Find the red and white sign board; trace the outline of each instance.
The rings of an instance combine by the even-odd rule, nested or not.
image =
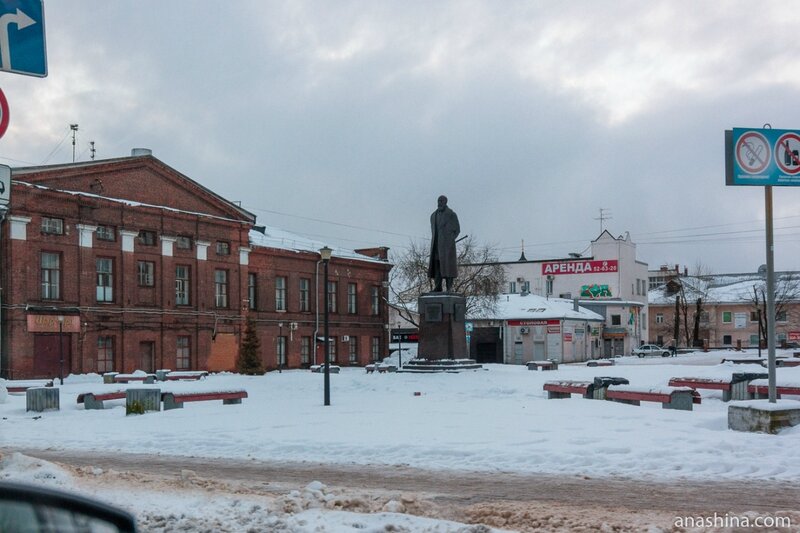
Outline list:
[[[4,93],[0,89],[0,138],[4,135],[7,129],[9,124],[9,120],[10,116],[8,103]]]
[[[788,340],[791,341],[800,341],[800,331],[792,331],[788,332]]]
[[[563,334],[563,338],[564,342],[572,342],[573,340],[573,334],[570,332],[564,332]]]
[[[542,275],[548,275],[592,274],[615,273],[618,271],[618,260],[580,260],[576,261],[562,261],[546,262],[542,263]]]
[[[556,319],[542,320],[508,320],[508,326],[535,326],[556,325],[560,325],[560,320]]]
[[[766,138],[760,132],[750,131],[741,136],[736,146],[736,160],[740,167],[746,172],[750,174],[757,174],[765,170],[769,163],[770,159],[770,145]]]
[[[63,316],[63,323],[60,324],[58,315],[43,315],[27,314],[27,331],[33,333],[80,333],[81,329],[80,315],[69,315]]]
[[[775,145],[775,161],[779,169],[788,175],[795,175],[800,173],[800,135],[794,132],[789,132],[780,136]]]

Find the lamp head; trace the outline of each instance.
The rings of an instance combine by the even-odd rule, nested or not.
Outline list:
[[[325,246],[319,250],[320,255],[323,262],[327,262],[331,259],[332,249],[327,246]]]

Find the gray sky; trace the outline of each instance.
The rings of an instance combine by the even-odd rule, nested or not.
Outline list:
[[[655,269],[661,264],[706,265],[718,272],[752,271],[765,262],[763,188],[724,186],[723,131],[735,127],[800,129],[800,69],[797,65],[800,12],[785,1],[457,1],[337,2],[45,0],[49,77],[39,78],[0,73],[11,111],[11,126],[0,144],[0,161],[13,166],[72,161],[69,124],[78,123],[77,159],[88,160],[88,142],[95,141],[98,159],[129,155],[132,147],[146,147],[167,164],[257,214],[259,221],[349,248],[385,245],[396,251],[429,236],[428,218],[439,194],[446,194],[461,220],[462,232],[498,246],[504,259],[517,260],[523,238],[528,259],[560,257],[585,250],[600,231],[600,207],[607,210],[606,228],[617,236],[628,230],[638,245],[638,257]],[[800,269],[800,190],[775,187],[776,269]]]

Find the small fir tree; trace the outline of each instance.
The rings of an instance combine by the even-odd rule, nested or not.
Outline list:
[[[241,374],[250,375],[258,375],[264,372],[260,354],[260,342],[256,333],[256,329],[254,321],[250,318],[248,318],[245,331],[245,336],[240,349],[240,353],[238,363],[238,369]]]

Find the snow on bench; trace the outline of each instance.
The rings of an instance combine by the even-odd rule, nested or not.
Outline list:
[[[132,374],[117,374],[113,376],[113,381],[116,383],[128,383],[132,381],[138,381],[147,384],[151,384],[155,382],[156,374],[138,373],[134,373]]]
[[[592,360],[587,362],[586,365],[588,367],[601,367],[612,366],[616,363],[610,359],[601,359],[599,360]]]
[[[12,394],[17,393],[25,393],[29,388],[44,387],[53,387],[53,380],[44,379],[32,380],[5,380],[4,383],[8,393]]]
[[[628,385],[612,385],[607,388],[606,399],[633,405],[640,405],[641,401],[661,402],[664,409],[692,410],[693,403],[699,403],[700,398],[698,393],[689,387],[660,387],[644,388]]]
[[[543,360],[541,361],[531,361],[526,364],[528,370],[542,370],[540,371],[557,370],[558,368],[558,363],[554,361],[548,360]]]
[[[248,397],[247,391],[240,389],[235,390],[201,391],[186,390],[167,392],[162,392],[161,396],[164,410],[168,410],[182,408],[185,402],[222,400],[224,405],[237,404],[242,404],[242,399]]]
[[[768,379],[758,379],[751,381],[748,387],[748,392],[756,399],[761,399],[768,398],[768,394],[769,384]],[[795,395],[800,396],[800,382],[782,382],[780,383],[776,383],[776,388],[777,398],[781,398],[781,395]]]
[[[104,401],[118,399],[126,399],[126,389],[118,389],[112,391],[80,393],[77,397],[77,403],[83,403],[86,410],[95,409],[105,409]]]
[[[191,380],[199,380],[204,378],[208,376],[208,371],[170,371],[164,375],[164,381]]]
[[[593,398],[594,383],[586,381],[562,380],[564,381],[549,381],[544,384],[543,388],[548,394],[548,399],[553,399],[570,398],[572,394],[580,394],[584,398],[589,399]]]
[[[732,380],[708,378],[682,377],[670,379],[668,384],[672,387],[688,387],[694,389],[718,390],[722,391],[722,400],[725,402],[730,401],[733,384]],[[694,402],[699,403],[699,395]]]

